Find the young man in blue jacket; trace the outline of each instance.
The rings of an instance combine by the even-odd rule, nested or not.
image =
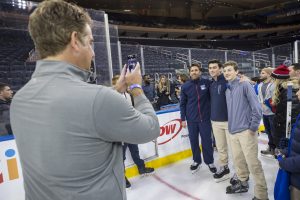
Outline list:
[[[215,173],[217,170],[213,163],[214,163],[212,141],[212,134],[211,136],[212,129],[210,119],[210,95],[209,93],[210,81],[206,79],[201,78],[201,66],[197,64],[192,64],[190,68],[190,75],[191,79],[181,86],[181,97],[180,106],[182,125],[184,128],[188,127],[189,132],[189,136],[193,157],[194,163],[190,166],[190,170],[194,173],[199,170],[202,162],[201,157],[201,152],[199,146],[199,131],[200,133],[204,161],[208,166],[211,172]]]
[[[257,132],[262,116],[262,109],[254,90],[250,83],[246,81],[240,82],[237,76],[238,72],[238,66],[236,62],[232,61],[229,61],[224,64],[224,74],[225,78],[228,82],[228,88],[226,91],[226,97],[228,113],[229,136],[234,162],[238,180],[235,184],[231,185],[226,188],[226,193],[230,194],[247,192],[249,187],[247,182],[248,174],[243,173],[243,167],[247,164],[248,168],[254,179],[255,184],[254,193],[255,195],[253,200],[261,199],[262,200],[268,199],[267,186],[264,174],[260,160],[258,158],[258,149]]]

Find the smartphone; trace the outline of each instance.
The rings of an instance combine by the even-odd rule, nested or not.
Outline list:
[[[134,70],[135,67],[137,63],[137,55],[135,54],[131,54],[133,55],[128,55],[127,57],[128,61],[127,66],[130,72],[133,70]]]

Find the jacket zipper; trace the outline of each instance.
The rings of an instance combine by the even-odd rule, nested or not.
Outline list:
[[[202,123],[202,117],[200,107],[200,97],[198,89],[197,84],[195,85],[197,94],[197,96],[198,110],[199,116]]]

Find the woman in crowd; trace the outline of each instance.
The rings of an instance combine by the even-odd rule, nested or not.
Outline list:
[[[296,94],[299,88],[299,84],[297,79],[293,78],[294,79],[290,79],[289,72],[289,70],[287,66],[283,65],[279,66],[273,71],[271,76],[276,79],[275,82],[275,89],[274,94],[272,98],[272,105],[276,107],[276,110],[273,123],[274,125],[274,143],[278,149],[279,147],[279,143],[282,138],[285,138],[286,132],[286,124],[287,104],[287,84],[290,80],[293,84],[292,97],[292,124],[295,123],[297,115],[298,114],[300,113],[300,107],[299,107],[297,98]]]
[[[160,108],[162,106],[167,105],[171,103],[170,98],[170,83],[168,79],[167,79],[165,75],[161,75],[159,82],[157,85],[157,94],[158,98],[157,102],[158,104],[158,108]]]

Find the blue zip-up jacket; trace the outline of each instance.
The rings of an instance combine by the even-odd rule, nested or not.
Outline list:
[[[155,90],[153,84],[144,84],[142,87],[143,90],[146,97],[147,97],[150,102],[153,102],[155,95]]]
[[[262,118],[262,109],[254,90],[251,84],[248,81],[240,82],[238,77],[236,79],[228,83],[228,88],[226,91],[226,97],[228,113],[228,124],[229,132],[232,134],[244,131],[248,129],[254,132],[258,130],[259,125]]]
[[[227,108],[226,97],[225,93],[227,88],[227,82],[225,79],[223,74],[222,74],[217,77],[217,80],[212,79],[211,85],[210,87],[211,107],[211,119],[212,121],[223,122],[228,121],[228,115]]]
[[[195,122],[199,122],[206,121],[210,120],[210,92],[209,94],[210,81],[206,79],[200,78],[201,79],[194,80],[190,80],[183,84],[181,88],[180,104],[181,118],[182,121]]]
[[[279,162],[280,167],[290,173],[290,184],[297,188],[299,191],[300,189],[300,133],[300,121],[299,119],[300,115],[299,116],[298,114],[297,121],[294,126],[295,126],[293,129],[293,137],[291,143],[291,151],[289,157],[285,158],[280,161]]]

